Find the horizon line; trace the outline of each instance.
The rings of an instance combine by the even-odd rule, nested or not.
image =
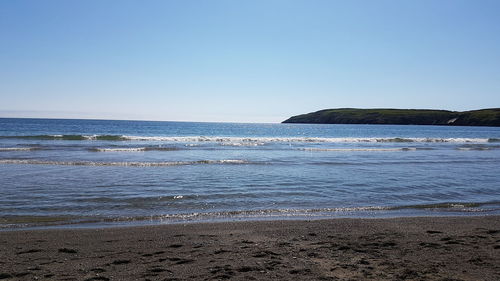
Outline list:
[[[6,117],[0,116],[0,119],[24,119],[55,120],[83,120],[106,121],[123,121],[146,122],[168,122],[191,123],[223,123],[246,124],[280,124],[283,122],[247,122],[225,121],[192,121],[180,120],[182,121],[176,120],[162,120],[140,119],[116,119],[94,118],[71,118],[49,117]]]

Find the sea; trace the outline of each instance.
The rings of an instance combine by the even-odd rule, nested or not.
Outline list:
[[[293,124],[260,124],[135,121],[0,118],[0,229],[68,227],[93,227],[217,221],[307,219],[357,217],[370,218],[416,216],[463,216],[500,214],[500,128],[484,127],[389,125]]]

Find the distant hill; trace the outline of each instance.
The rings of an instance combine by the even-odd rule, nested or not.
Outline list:
[[[456,111],[417,109],[365,109],[343,108],[337,109],[328,109],[301,115],[294,116],[281,123],[304,123],[327,124],[380,124],[415,125],[437,125],[460,126],[500,126],[500,108],[485,109],[460,112]]]

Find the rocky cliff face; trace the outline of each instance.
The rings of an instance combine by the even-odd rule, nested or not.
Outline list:
[[[443,110],[407,109],[367,109],[342,108],[338,109],[333,109],[321,110],[316,112],[294,116],[282,122],[285,123],[306,123],[329,124],[387,124],[410,125],[437,125],[460,126],[500,126],[500,108],[486,109],[460,112]]]

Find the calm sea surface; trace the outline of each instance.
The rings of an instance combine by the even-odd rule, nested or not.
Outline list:
[[[259,124],[167,122],[35,119],[0,119],[0,229],[40,226],[71,226],[133,224],[215,220],[236,220],[282,218],[366,217],[447,215],[481,215],[500,214],[500,128],[484,127],[451,127],[429,126]]]

